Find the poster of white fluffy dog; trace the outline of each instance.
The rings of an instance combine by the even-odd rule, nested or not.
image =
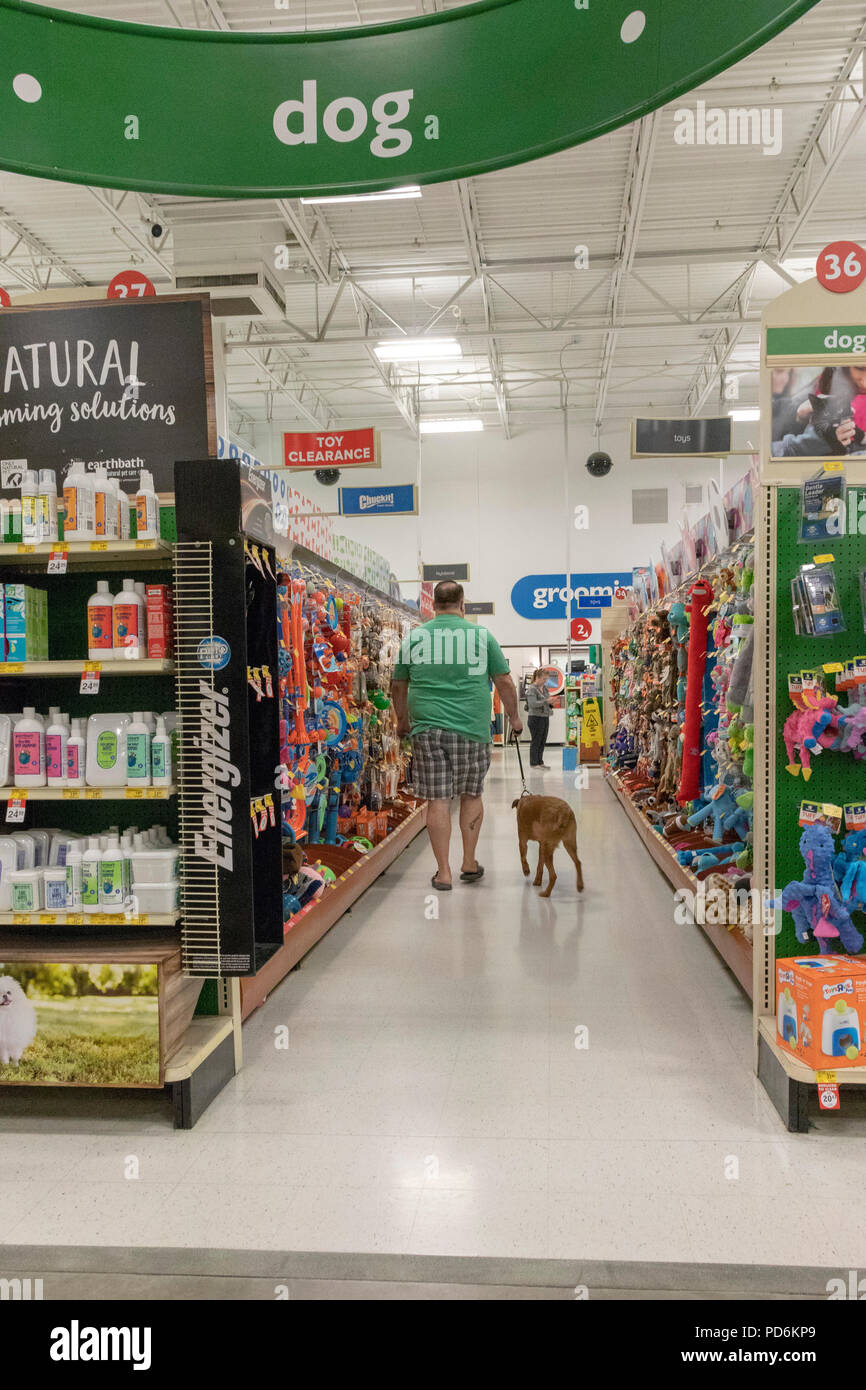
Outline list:
[[[1,976],[0,981],[0,1064],[13,1064],[17,1066],[26,1050],[33,1042],[37,1033],[37,1020],[36,1011],[17,981],[9,976]]]

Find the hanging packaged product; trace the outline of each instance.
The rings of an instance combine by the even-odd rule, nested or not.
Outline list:
[[[64,521],[64,540],[91,540],[95,538],[94,506],[94,492],[92,480],[86,473],[83,462],[74,460],[64,483],[63,496],[65,514]]]
[[[136,513],[137,539],[159,540],[160,528],[159,500],[154,489],[152,474],[147,470],[141,470],[139,487],[136,497]]]
[[[792,603],[796,635],[827,636],[845,632],[846,626],[838,595],[833,556],[816,556],[814,563],[801,566],[799,573],[792,581]]]
[[[798,539],[800,543],[818,543],[843,536],[845,531],[846,479],[840,467],[825,467],[817,475],[804,481],[801,487],[800,521]]]
[[[115,659],[137,659],[145,654],[142,644],[144,624],[144,601],[135,588],[135,582],[131,577],[123,580],[123,587],[113,600],[113,646]]]

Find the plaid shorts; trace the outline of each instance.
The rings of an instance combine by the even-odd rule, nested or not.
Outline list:
[[[427,799],[447,799],[459,795],[480,796],[491,759],[490,744],[470,740],[451,730],[431,729],[413,735],[412,783],[415,793]]]

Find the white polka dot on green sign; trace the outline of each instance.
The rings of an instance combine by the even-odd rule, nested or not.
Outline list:
[[[642,34],[646,25],[646,14],[641,10],[635,10],[626,17],[621,28],[621,40],[628,45],[635,42]]]
[[[29,103],[34,103],[40,100],[42,96],[42,87],[38,80],[30,74],[20,73],[12,81],[13,90],[18,98]]]

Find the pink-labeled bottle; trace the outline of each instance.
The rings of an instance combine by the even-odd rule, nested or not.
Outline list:
[[[46,781],[48,786],[61,787],[66,786],[67,764],[67,748],[68,730],[59,711],[53,709],[49,711],[51,718],[45,733],[45,761]]]
[[[66,783],[67,787],[83,787],[85,783],[85,740],[82,733],[82,720],[73,718],[71,725],[71,731],[66,744],[67,770]]]
[[[43,718],[36,714],[35,707],[24,707],[23,716],[16,724],[13,735],[14,783],[16,787],[42,787],[46,785],[45,757],[45,730]]]

